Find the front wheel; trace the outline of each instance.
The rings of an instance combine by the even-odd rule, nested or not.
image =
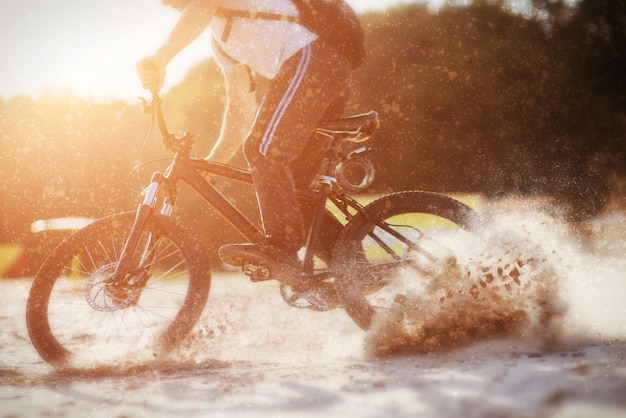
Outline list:
[[[207,255],[200,241],[169,218],[159,215],[149,217],[133,256],[132,269],[124,274],[124,284],[111,280],[134,221],[135,213],[123,213],[104,218],[73,234],[51,253],[39,270],[32,285],[27,302],[26,318],[29,335],[36,350],[45,361],[57,367],[68,366],[70,362],[91,365],[110,362],[115,359],[129,360],[130,356],[152,355],[168,351],[181,341],[195,325],[207,301],[210,284],[210,268]]]
[[[334,252],[334,269],[338,274],[336,280],[336,289],[344,304],[345,309],[352,319],[363,329],[369,329],[376,313],[390,310],[394,303],[401,303],[407,289],[415,282],[452,277],[455,273],[458,245],[471,245],[472,235],[469,231],[476,213],[466,205],[449,197],[434,193],[416,191],[392,194],[378,199],[368,205],[348,222],[336,244]]]

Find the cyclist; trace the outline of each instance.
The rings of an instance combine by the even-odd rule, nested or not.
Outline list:
[[[213,54],[224,75],[227,94],[227,102],[220,136],[214,148],[206,158],[211,161],[225,163],[234,155],[241,145],[252,175],[266,238],[262,243],[224,245],[219,252],[221,259],[230,265],[268,264],[279,269],[297,264],[297,252],[304,244],[303,214],[295,194],[296,183],[310,181],[310,177],[298,174],[299,168],[307,165],[315,147],[313,133],[320,120],[340,119],[346,110],[351,69],[348,59],[333,46],[290,18],[266,20],[263,16],[296,17],[298,8],[289,0],[164,0],[163,4],[177,8],[182,14],[163,45],[152,55],[138,62],[138,72],[144,88],[158,91],[163,84],[166,66],[174,56],[208,28],[211,33]],[[257,74],[270,80],[259,104],[255,99],[255,78]]]

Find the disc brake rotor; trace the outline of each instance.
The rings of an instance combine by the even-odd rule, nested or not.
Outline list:
[[[113,284],[109,282],[115,271],[117,263],[110,263],[102,267],[92,274],[87,284],[85,292],[85,297],[90,307],[97,311],[105,312],[109,312],[123,309],[136,303],[138,296],[142,288],[133,288],[131,284],[132,280],[128,281],[123,284]]]

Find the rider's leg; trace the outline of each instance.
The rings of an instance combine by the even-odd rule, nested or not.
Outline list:
[[[348,81],[350,70],[348,61],[335,49],[319,39],[287,61],[276,78],[270,82],[268,90],[263,99],[252,130],[244,146],[244,150],[253,178],[266,235],[271,246],[276,247],[285,252],[294,254],[303,244],[304,237],[302,217],[295,194],[295,181],[291,166],[301,155],[320,120],[331,117],[335,118],[339,116],[337,109],[344,109],[347,99]],[[329,109],[338,114],[328,116]]]

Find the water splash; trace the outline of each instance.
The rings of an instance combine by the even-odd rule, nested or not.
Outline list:
[[[554,347],[562,335],[567,307],[561,293],[561,286],[571,270],[563,254],[572,254],[570,242],[562,240],[567,228],[557,220],[540,213],[524,211],[524,215],[508,211],[490,213],[489,222],[484,222],[476,228],[485,245],[480,247],[469,246],[464,254],[458,254],[458,264],[439,276],[428,278],[425,283],[412,277],[398,277],[397,281],[404,283],[413,282],[413,287],[397,295],[391,308],[378,314],[366,341],[368,353],[376,357],[409,354],[442,352],[474,343],[481,340],[499,338],[517,338],[544,349]]]

